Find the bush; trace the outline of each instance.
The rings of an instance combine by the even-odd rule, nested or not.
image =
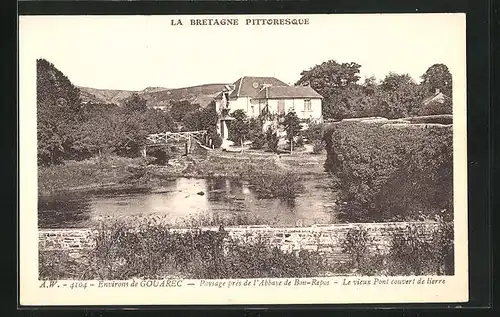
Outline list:
[[[313,151],[312,149],[313,154],[319,154],[323,152],[324,148],[324,144],[322,140],[317,140],[313,141]]]
[[[267,147],[269,151],[276,152],[278,151],[278,147],[279,139],[275,131],[274,132],[271,128],[266,131],[266,135]]]
[[[388,256],[391,272],[396,275],[454,275],[454,270],[453,223],[443,221],[439,219],[437,228],[430,233],[426,232],[423,226],[416,224],[408,225],[406,231],[402,233],[394,233],[391,238],[390,244],[390,248]]]
[[[350,256],[351,261],[350,265],[359,275],[454,275],[454,249],[453,222],[445,220],[441,217],[436,217],[436,227],[430,226],[424,222],[408,224],[403,230],[395,230],[385,236],[389,243],[388,250],[382,250],[374,248],[374,239],[365,228],[350,228],[342,242],[342,251]]]
[[[325,148],[327,152],[327,157],[324,164],[325,171],[332,173],[335,165],[336,165],[335,161],[336,157],[335,150],[333,144],[333,134],[335,130],[334,128],[334,124],[333,123],[328,125],[324,128],[323,137],[323,142],[325,146]],[[338,180],[339,180],[338,176],[334,175],[333,176]]]
[[[252,140],[251,148],[254,149],[261,149],[265,147],[267,142],[266,137],[266,135],[262,133],[261,133],[253,135],[251,142]]]
[[[313,122],[308,124],[308,128],[304,131],[302,133],[305,138],[311,143],[322,140],[324,135],[324,125],[320,123],[317,123]]]
[[[304,188],[299,176],[293,173],[288,172],[286,173],[256,173],[250,177],[249,182],[254,186],[259,198],[279,198],[285,200],[293,200]]]
[[[210,137],[210,138],[212,141],[212,146],[215,148],[220,148],[220,145],[221,147],[223,141],[221,137],[221,136],[216,133],[212,133]]]
[[[372,240],[368,233],[367,229],[361,228],[352,228],[347,231],[346,237],[342,243],[342,252],[347,253],[351,256],[352,265],[356,268],[360,266],[367,256],[368,252],[368,247]]]
[[[427,215],[435,215],[445,211],[445,215],[451,216],[453,209],[452,192],[453,188],[452,173],[452,126],[432,125],[385,125],[378,123],[342,122],[335,126],[331,139],[327,144],[328,157],[325,163],[327,170],[336,174],[340,181],[342,201],[348,202],[342,208],[347,208],[350,216],[356,215],[356,219],[348,219],[354,221],[377,220],[413,220],[421,212]]]
[[[206,212],[202,212],[202,213],[190,216],[180,220],[178,223],[181,227],[193,228],[215,226],[221,226],[219,225],[228,226],[253,225],[261,225],[266,224],[264,219],[253,213],[249,212],[236,212],[232,213],[224,212],[216,212],[207,214]]]

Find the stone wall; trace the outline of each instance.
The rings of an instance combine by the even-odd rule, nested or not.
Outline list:
[[[429,234],[437,224],[433,222],[418,223],[398,222],[390,223],[360,223],[325,225],[317,225],[309,227],[302,227],[284,228],[264,226],[241,226],[224,228],[231,238],[249,242],[258,238],[269,239],[270,243],[279,247],[283,250],[289,251],[312,250],[342,260],[345,256],[342,250],[342,243],[350,229],[365,229],[368,235],[369,248],[383,250],[388,248],[390,241],[389,237],[396,231],[403,232],[407,230],[410,225],[419,226],[425,234]],[[39,247],[41,251],[58,250],[66,250],[75,251],[93,248],[92,231],[89,229],[45,229],[39,231]],[[207,227],[200,230],[218,231],[219,227]],[[185,232],[194,229],[170,229],[174,232]]]

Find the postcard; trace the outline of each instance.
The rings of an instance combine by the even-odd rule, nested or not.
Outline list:
[[[133,15],[69,16],[19,16],[20,209],[19,224],[20,304],[25,306],[106,305],[224,305],[410,303],[468,302],[466,78],[465,14],[414,14]]]

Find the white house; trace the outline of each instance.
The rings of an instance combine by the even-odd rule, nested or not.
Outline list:
[[[234,111],[240,109],[244,111],[250,117],[256,117],[264,111],[273,114],[284,114],[290,111],[294,110],[297,115],[300,119],[309,119],[322,122],[322,96],[309,86],[291,86],[273,77],[252,77],[246,76],[239,79],[231,85],[226,85],[224,90],[215,97],[216,109],[219,115],[219,119],[217,127],[219,133],[225,141],[228,136],[227,122],[233,119],[228,115]]]

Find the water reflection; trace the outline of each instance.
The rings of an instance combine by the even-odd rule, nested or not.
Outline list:
[[[38,202],[38,221],[39,227],[46,228],[59,228],[63,224],[64,227],[80,227],[86,224],[90,221],[92,211],[90,202],[88,198],[75,195],[65,195],[63,196],[59,196],[39,197]]]
[[[262,224],[290,226],[332,223],[336,221],[332,202],[333,198],[332,191],[324,187],[316,187],[318,180],[305,181],[306,191],[294,200],[282,201],[278,199],[259,199],[251,185],[241,180],[225,178],[195,179],[191,178],[180,178],[172,181],[166,186],[147,193],[96,194],[80,196],[71,195],[52,197],[41,197],[38,204],[39,212],[39,227],[45,228],[62,227],[86,227],[92,219],[107,217],[133,217],[151,214],[156,215],[161,215],[164,220],[171,224],[189,225],[190,224],[215,225],[219,222],[223,222],[228,225],[249,224]]]

